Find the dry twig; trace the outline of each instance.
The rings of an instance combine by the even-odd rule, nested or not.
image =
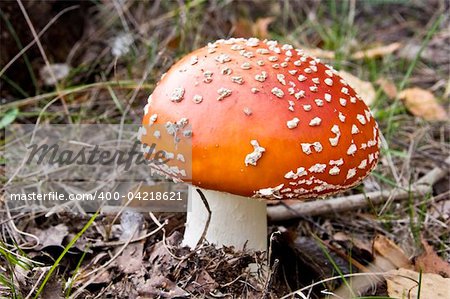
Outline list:
[[[208,213],[208,217],[202,234],[200,240],[199,240],[197,245],[201,244],[205,241],[209,226],[211,218],[211,215],[212,213],[208,202],[202,191],[200,189],[196,189],[196,190],[199,194]]]
[[[450,165],[450,155],[445,161],[446,165],[440,167],[436,167],[412,185],[409,190],[397,188],[385,191],[383,190],[371,192],[364,194],[357,194],[348,196],[308,202],[300,202],[295,204],[285,205],[277,205],[268,208],[268,216],[273,221],[277,221],[297,218],[303,216],[313,216],[331,213],[337,213],[366,207],[370,203],[373,205],[377,205],[383,202],[390,197],[394,200],[400,200],[405,199],[412,195],[415,196],[421,196],[432,191],[432,186],[438,181],[445,176],[448,171],[448,167],[444,167]]]

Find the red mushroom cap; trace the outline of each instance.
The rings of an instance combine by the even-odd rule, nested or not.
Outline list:
[[[380,143],[378,128],[369,109],[357,94],[339,75],[335,70],[287,44],[281,45],[274,41],[262,41],[252,38],[219,40],[189,54],[174,65],[163,77],[153,92],[145,109],[144,124],[175,122],[185,118],[192,127],[192,184],[203,188],[227,192],[239,195],[282,199],[315,197],[338,192],[356,185],[376,166]]]

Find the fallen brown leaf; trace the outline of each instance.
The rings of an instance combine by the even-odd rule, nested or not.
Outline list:
[[[115,261],[115,265],[117,265],[118,269],[124,273],[129,274],[135,273],[143,267],[143,249],[144,245],[143,242],[136,242],[138,243],[129,244]]]
[[[264,39],[269,37],[268,26],[276,19],[273,17],[265,17],[263,18],[258,18],[254,23],[250,20],[245,18],[241,18],[237,20],[237,21],[234,25],[233,36],[238,37],[250,38],[251,37],[256,37]]]
[[[174,50],[172,49],[178,49],[180,47],[181,37],[177,35],[175,36],[169,40],[168,45],[167,43],[167,48]]]
[[[318,58],[329,59],[333,59],[335,58],[335,54],[333,51],[325,50],[318,48],[310,48],[299,45],[298,48],[302,49],[307,55],[312,56]]]
[[[192,292],[195,290],[202,292],[200,293],[205,293],[205,294],[214,292],[220,285],[215,281],[207,271],[203,269],[204,270],[200,270],[200,272],[195,280],[198,283],[194,284],[190,284],[186,287],[186,291]]]
[[[351,277],[348,284],[343,284],[337,289],[333,291],[334,295],[338,298],[352,298],[354,294],[360,293],[381,281],[384,277],[375,273],[380,273],[395,270],[400,267],[403,268],[410,268],[410,262],[401,248],[383,235],[377,235],[374,240],[372,245],[373,249],[374,261],[366,266],[362,272],[366,273],[368,276]]]
[[[62,283],[60,279],[54,278],[52,277],[45,285],[40,297],[45,298],[60,299],[64,299],[65,297],[60,286],[61,286],[61,282]]]
[[[360,80],[360,79],[353,75],[347,72],[343,71],[339,71],[340,76],[350,85],[369,107],[371,105],[375,102],[376,93],[372,83],[365,81]]]
[[[450,197],[449,199],[443,200],[438,202],[432,206],[432,209],[430,213],[430,216],[435,218],[438,219],[446,221],[450,218]],[[441,182],[437,185],[439,188],[439,184],[443,185],[443,188],[447,188],[444,190],[447,190],[448,183],[444,180],[442,180],[443,182],[441,183]],[[441,193],[436,193],[439,194]]]
[[[401,269],[389,271],[385,276],[387,284],[387,291],[389,296],[395,298],[404,298],[413,299],[415,298],[446,299],[450,298],[450,278],[444,278],[436,274],[428,273],[424,273],[420,279],[420,273],[403,268]],[[421,283],[420,288],[420,297],[418,293],[419,287],[419,278]]]
[[[450,95],[450,80],[448,80],[446,84],[445,90],[443,96],[443,98],[448,98]]]
[[[445,261],[438,256],[435,252],[432,246],[429,245],[427,241],[422,238],[421,242],[425,251],[421,255],[415,259],[415,267],[417,271],[421,271],[425,273],[434,273],[450,279],[450,264]]]
[[[273,17],[266,17],[264,18],[258,18],[252,27],[253,35],[261,39],[268,38],[269,35],[268,30],[269,25],[276,19]]]
[[[414,115],[430,121],[441,120],[447,120],[448,118],[447,112],[444,109],[437,101],[435,97],[430,91],[426,90],[416,87],[412,88],[406,89],[399,93],[399,97],[404,103],[407,109]]]
[[[181,288],[176,285],[176,283],[165,277],[161,276],[157,276],[155,277],[150,277],[143,285],[139,287],[137,291],[138,291],[139,295],[147,296],[151,296],[151,298],[186,298],[190,294]]]
[[[351,248],[352,254],[352,259],[357,259],[368,261],[372,261],[373,259],[372,250],[370,241],[359,238],[355,236],[349,236],[342,232],[338,232],[333,235],[333,239],[339,242],[344,243],[344,247],[346,242],[349,245],[348,248]]]
[[[409,267],[410,262],[403,250],[392,241],[386,237],[381,235],[377,235],[374,240],[373,247],[377,255],[381,256],[386,259],[398,268],[402,268]]]
[[[111,282],[112,278],[111,272],[108,270],[103,270],[105,271],[100,271],[99,273],[95,275],[95,277],[93,281],[90,281],[90,285],[103,284],[107,284]],[[92,278],[92,276],[86,276],[88,277],[84,277],[81,279],[77,279],[75,286],[77,286],[81,285]]]
[[[394,83],[390,80],[385,78],[379,78],[376,82],[381,88],[386,95],[391,99],[395,99],[398,93],[397,88]]]
[[[252,27],[252,23],[247,19],[243,18],[241,18],[237,20],[233,27],[233,36],[236,37],[241,37],[246,38],[253,37]]]
[[[398,57],[406,59],[411,61],[415,59],[419,55],[422,60],[426,62],[432,62],[437,65],[447,65],[449,61],[448,49],[444,45],[448,45],[448,37],[440,36],[437,33],[432,39],[428,45],[421,52],[423,40],[419,39],[413,39],[411,40],[401,47],[400,51],[398,51]]]
[[[375,58],[385,56],[391,54],[397,50],[401,47],[401,43],[396,42],[391,44],[387,45],[378,46],[367,50],[358,51],[353,54],[352,57],[354,59]]]
[[[39,250],[47,246],[56,245],[61,245],[63,240],[68,234],[68,228],[65,224],[61,223],[57,225],[49,227],[49,228],[42,230],[35,228],[32,229],[31,232],[33,234],[39,239],[39,244],[36,248]]]

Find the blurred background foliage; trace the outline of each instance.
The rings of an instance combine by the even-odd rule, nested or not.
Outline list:
[[[1,25],[0,86],[3,118],[7,112],[22,122],[35,121],[38,114],[52,122],[115,122],[128,109],[127,121],[137,121],[141,115],[130,108],[141,107],[144,100],[160,77],[178,58],[194,49],[220,38],[256,36],[263,39],[273,39],[299,47],[310,49],[312,53],[341,70],[345,70],[362,79],[374,83],[381,79],[401,89],[413,84],[428,89],[440,98],[447,100],[450,88],[447,80],[449,63],[449,29],[448,1],[431,0],[427,1],[382,0],[370,1],[234,1],[230,0],[156,1],[129,0],[77,1],[22,1],[24,10],[14,1],[1,1],[0,6]],[[404,112],[401,105],[394,105],[378,83],[376,107],[383,111],[393,109],[394,114]],[[24,15],[25,10],[42,46],[40,51]],[[56,96],[60,96],[48,109],[42,110]],[[375,53],[368,55],[361,51],[375,49]],[[408,74],[410,64],[415,64],[412,73]]]

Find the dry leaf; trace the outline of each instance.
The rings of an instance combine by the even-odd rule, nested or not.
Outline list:
[[[374,241],[373,247],[376,253],[381,256],[390,261],[394,265],[398,268],[402,267],[403,268],[407,267],[411,264],[409,260],[402,249],[396,245],[393,241],[390,240],[386,237],[381,235],[377,235]]]
[[[446,84],[445,90],[443,96],[443,98],[448,98],[450,95],[450,80],[448,80]]]
[[[410,263],[404,252],[397,245],[387,238],[381,235],[375,237],[373,244],[373,254],[375,258],[373,262],[367,265],[363,271],[367,275],[350,278],[349,284],[343,284],[332,293],[338,298],[354,298],[353,294],[357,294],[360,293],[381,281],[383,277],[376,273],[386,272],[397,269],[399,267],[405,268],[410,266]]]
[[[312,56],[318,58],[329,59],[333,59],[335,58],[335,54],[333,51],[325,50],[318,48],[313,48],[303,47],[302,45],[298,45],[297,48],[302,49],[307,55]]]
[[[401,43],[396,42],[391,44],[376,47],[366,50],[359,51],[355,52],[352,56],[353,59],[374,58],[384,56],[391,54],[397,50],[401,47]]]
[[[89,281],[89,285],[92,286],[98,284],[107,284],[111,282],[112,280],[112,276],[110,271],[108,270],[103,270],[105,271],[101,271],[98,273],[93,277],[92,275],[87,276],[78,276],[74,284],[76,286],[80,286]],[[81,275],[85,274],[84,275],[88,273],[88,271],[79,272],[81,273]],[[90,279],[95,279],[93,280]]]
[[[379,78],[376,82],[381,88],[386,95],[391,99],[395,99],[398,93],[397,88],[394,83],[390,80],[385,78]]]
[[[62,223],[55,226],[52,226],[44,230],[41,230],[36,228],[32,228],[31,233],[38,237],[40,244],[35,247],[39,250],[47,246],[56,245],[61,245],[64,239],[68,234],[68,228],[64,223],[63,225]]]
[[[363,258],[369,261],[373,260],[371,244],[370,241],[367,241],[359,238],[355,236],[349,236],[342,232],[338,232],[333,235],[333,239],[339,242],[346,242],[353,246],[348,248],[352,248],[352,258],[356,259],[357,258]],[[355,254],[359,254],[359,256],[355,256]]]
[[[419,298],[418,294],[420,274],[414,271],[406,269],[388,271],[386,276],[385,274],[387,285],[387,291],[389,296],[395,298],[406,298],[410,299]],[[421,278],[420,298],[433,299],[446,299],[450,298],[450,278],[444,278],[436,274],[424,273]]]
[[[372,105],[373,104],[375,100],[376,94],[375,90],[373,86],[370,82],[360,80],[360,79],[353,75],[347,72],[343,71],[339,71],[340,76],[350,85],[363,100],[366,104],[368,106]]]
[[[273,17],[267,17],[263,18],[259,18],[254,22],[248,19],[242,18],[238,19],[238,20],[234,26],[233,35],[237,37],[245,37],[243,38],[257,37],[263,39],[268,38],[269,35],[268,30],[269,25],[276,19]]]
[[[143,266],[143,260],[144,244],[141,242],[136,242],[138,243],[129,244],[118,257],[115,261],[115,264],[121,272],[128,274],[137,273]]]
[[[179,49],[181,40],[181,37],[178,35],[175,36],[169,40],[167,44],[167,48],[169,48],[173,50],[175,49]]]
[[[399,93],[399,98],[403,100],[406,107],[413,115],[417,116],[429,121],[438,120],[447,120],[448,116],[446,112],[443,107],[439,104],[434,96],[430,91],[426,90],[416,87],[412,88],[406,89]]]
[[[152,298],[184,298],[189,296],[190,294],[181,288],[174,282],[166,277],[160,276],[150,277],[145,283],[138,287],[137,292],[138,290],[139,295],[144,296],[149,296]]]
[[[438,274],[444,277],[450,278],[450,264],[445,261],[438,256],[433,249],[433,247],[428,244],[427,241],[422,238],[421,242],[424,248],[424,252],[420,256],[416,258],[415,265],[417,271],[421,270],[425,273],[433,273]]]
[[[198,275],[194,281],[197,283],[193,283],[189,284],[186,288],[186,291],[193,292],[197,291],[198,292],[206,294],[211,293],[213,293],[216,289],[220,287],[220,286],[211,276],[207,271],[203,269],[198,274]]]
[[[43,289],[41,294],[41,298],[64,299],[65,297],[63,293],[62,294],[61,282],[60,280],[54,277],[53,277],[49,279],[49,280],[45,285],[44,289]]]
[[[398,54],[399,57],[412,61],[420,54],[420,58],[426,62],[432,62],[436,65],[447,65],[449,61],[449,57],[447,48],[443,44],[448,45],[448,38],[441,36],[436,35],[425,48],[421,52],[423,41],[419,39],[415,39],[411,40],[402,47]]]
[[[436,203],[432,206],[432,211],[430,212],[430,216],[434,218],[439,219],[444,221],[448,221],[450,217],[450,197],[449,199],[443,200]],[[447,188],[448,184],[443,180],[442,181],[443,188]],[[439,194],[441,193],[436,193]]]
[[[252,23],[247,19],[241,18],[237,20],[233,27],[233,36],[237,37],[241,37],[246,38],[253,37],[252,27]]]
[[[264,18],[258,18],[254,24],[252,25],[252,29],[253,35],[259,38],[263,39],[268,38],[269,35],[268,30],[269,25],[276,19],[273,17],[266,17]]]

